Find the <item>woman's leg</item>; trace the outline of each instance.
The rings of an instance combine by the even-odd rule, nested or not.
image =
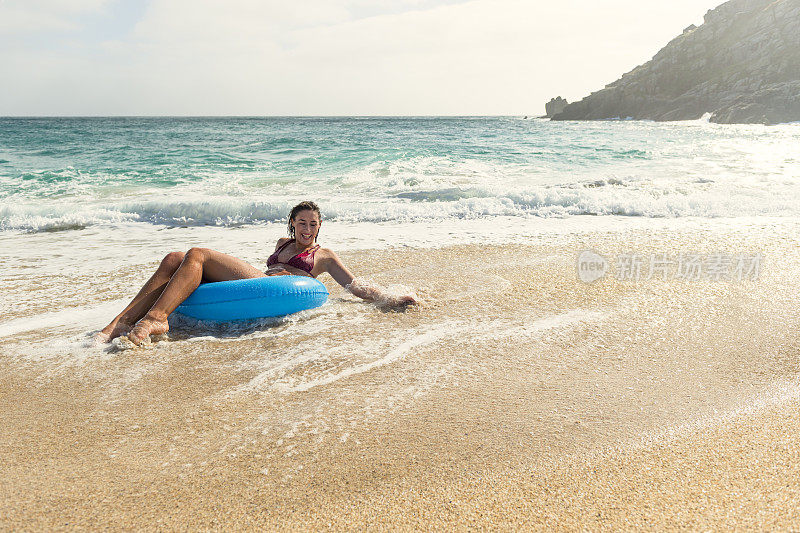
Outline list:
[[[136,344],[140,344],[150,335],[165,333],[169,329],[167,318],[197,287],[201,281],[211,282],[266,277],[263,272],[242,260],[226,254],[205,248],[192,248],[186,253],[182,262],[158,298],[149,310],[135,325],[128,336],[130,340]]]
[[[127,334],[136,322],[142,318],[160,296],[172,276],[178,269],[185,256],[184,252],[171,252],[165,256],[156,271],[126,308],[109,323],[98,335],[98,339],[107,342],[119,336]]]

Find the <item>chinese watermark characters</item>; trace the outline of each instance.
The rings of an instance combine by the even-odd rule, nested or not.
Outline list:
[[[674,256],[664,253],[643,254],[633,253],[627,253],[616,256],[614,278],[621,281],[668,280],[675,279],[689,281],[734,281],[757,280],[761,271],[764,257],[762,253],[748,254],[741,253],[735,254],[713,253],[704,255],[692,253]],[[589,283],[606,276],[611,270],[611,266],[605,258],[593,251],[585,250],[578,255],[577,264],[578,278],[582,281]]]

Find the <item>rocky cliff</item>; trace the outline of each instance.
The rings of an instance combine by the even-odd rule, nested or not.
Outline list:
[[[561,113],[565,109],[568,104],[567,100],[559,96],[552,99],[547,103],[545,105],[546,114],[545,117],[550,118],[557,114]]]
[[[707,112],[712,113],[710,121],[721,123],[775,123],[800,121],[800,0],[731,0],[706,13],[701,27],[690,26],[658,52],[650,61],[625,74],[619,79],[580,101],[570,104],[553,116],[552,120],[586,120],[620,118],[647,119],[660,121],[697,119]]]

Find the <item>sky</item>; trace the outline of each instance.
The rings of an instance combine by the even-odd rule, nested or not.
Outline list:
[[[0,0],[0,116],[219,115],[541,115],[548,99],[560,95],[571,102],[580,99],[646,61],[690,24],[701,24],[704,13],[723,0],[469,0]]]

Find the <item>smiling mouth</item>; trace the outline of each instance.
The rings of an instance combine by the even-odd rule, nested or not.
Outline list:
[[[302,235],[300,236],[306,239],[310,239],[311,238],[311,234],[306,234],[304,233],[299,235]]]

